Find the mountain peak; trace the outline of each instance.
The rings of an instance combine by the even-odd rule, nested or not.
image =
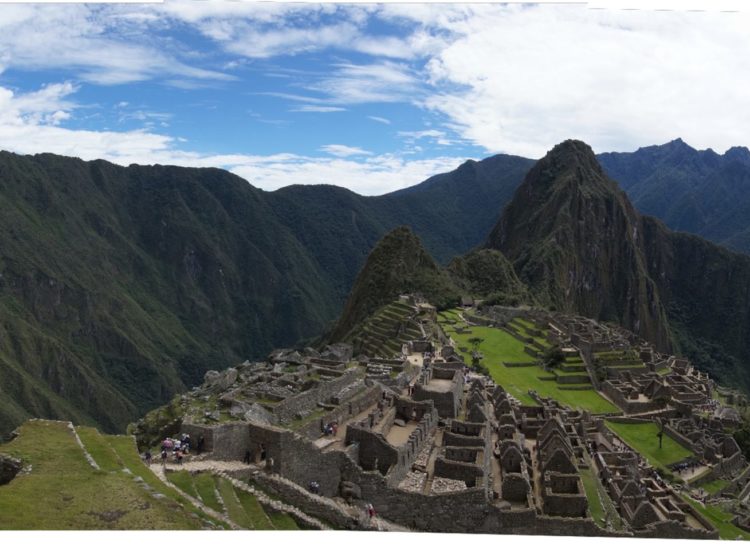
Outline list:
[[[618,185],[606,176],[590,146],[582,141],[570,139],[560,143],[551,149],[529,172],[519,190],[524,189],[523,193],[534,202],[544,201],[557,194],[559,199],[566,201],[571,199],[578,193],[601,196],[619,193]]]
[[[750,151],[747,147],[741,146],[735,146],[730,148],[725,152],[724,157],[728,160],[735,160],[747,165],[750,165]]]
[[[339,321],[330,336],[333,341],[342,340],[360,323],[379,308],[397,299],[402,294],[418,293],[424,295],[432,304],[439,305],[457,300],[457,290],[454,285],[424,248],[419,238],[406,226],[399,226],[388,233],[377,243],[369,255],[355,282]]]
[[[601,319],[618,322],[664,347],[669,347],[662,307],[644,267],[645,262],[639,247],[643,234],[638,215],[616,183],[605,175],[590,147],[581,141],[568,140],[556,146],[531,169],[489,237],[486,246],[500,251],[511,261],[516,272],[542,304],[564,311],[575,312]]]

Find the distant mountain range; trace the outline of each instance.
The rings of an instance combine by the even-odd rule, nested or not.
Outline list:
[[[207,369],[222,368],[238,360],[261,357],[274,347],[290,345],[322,334],[339,313],[355,277],[372,247],[389,229],[408,223],[428,244],[431,253],[443,262],[481,242],[532,161],[503,155],[481,163],[469,161],[450,174],[436,176],[415,187],[382,197],[363,197],[335,186],[293,186],[271,193],[260,191],[227,171],[156,166],[120,167],[103,161],[89,162],[47,154],[30,156],[0,153],[0,434],[31,416],[69,419],[113,431],[200,380]]]
[[[371,249],[381,237],[398,226],[409,225],[438,265],[483,244],[535,161],[505,154],[465,163],[452,172],[433,177],[416,186],[379,197],[364,197],[335,186],[291,186],[269,194],[222,170],[150,166],[121,167],[102,161],[88,162],[48,154],[28,156],[0,152],[0,434],[31,416],[64,418],[113,431],[200,380],[205,370],[225,367],[236,360],[261,357],[274,347],[292,345],[330,331]],[[701,342],[739,341],[746,333],[742,298],[735,307],[716,299],[719,316],[713,322],[706,309],[706,331],[695,335],[696,313],[681,302],[685,289],[662,285],[651,265],[693,274],[690,291],[720,292],[727,300],[741,294],[744,263],[737,256],[685,235],[669,238],[670,246],[641,252],[635,244],[623,243],[610,261],[626,260],[623,293],[637,295],[624,310],[618,296],[600,313],[627,322],[647,306],[640,298],[658,289],[655,309],[644,319],[663,342],[684,328],[683,346],[695,345],[695,353],[707,353]],[[723,156],[693,150],[677,142],[632,153],[599,155],[603,167],[613,178],[624,177],[627,192],[663,206],[668,224],[693,217],[676,215],[668,191],[683,184],[684,203],[706,206],[698,233],[725,227],[718,241],[737,246],[750,226],[750,217],[742,215],[741,186],[748,182],[747,150],[734,149]],[[485,291],[497,281],[516,280],[504,258],[482,253],[455,260],[450,276],[457,293]],[[687,200],[696,193],[713,191],[718,179],[737,199],[708,210],[709,199]],[[540,279],[533,277],[523,254],[497,246],[508,254],[522,281],[538,291]],[[713,349],[711,358],[727,353],[726,372],[737,373],[744,353],[739,345]],[[618,204],[630,229],[635,215],[621,197],[603,204],[602,215]],[[636,222],[640,231],[655,233],[666,231],[658,222]],[[662,201],[650,198],[648,181],[661,182]],[[712,262],[714,276],[699,270],[703,259]],[[673,261],[677,246],[687,250],[678,263]],[[493,276],[481,278],[488,265]],[[669,329],[664,328],[663,315],[669,316]],[[528,237],[541,239],[540,229]],[[678,177],[681,170],[692,178]]]

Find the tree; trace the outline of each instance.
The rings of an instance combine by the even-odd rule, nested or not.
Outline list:
[[[657,418],[655,422],[658,428],[658,431],[657,436],[659,440],[659,449],[662,449],[662,443],[664,432],[663,426],[663,422],[661,419]]]
[[[553,346],[545,351],[542,357],[542,362],[543,366],[546,370],[550,371],[562,364],[565,360],[565,355],[560,346]]]
[[[472,346],[472,348],[474,352],[478,352],[480,344],[484,341],[484,339],[479,337],[473,337],[468,340],[468,341]]]

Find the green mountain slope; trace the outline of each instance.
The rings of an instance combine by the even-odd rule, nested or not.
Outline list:
[[[398,227],[381,239],[369,256],[356,281],[339,320],[330,336],[331,341],[345,340],[352,330],[383,306],[397,299],[399,295],[419,293],[429,302],[439,307],[445,307],[459,301],[459,291],[446,272],[442,270],[424,249],[418,237],[406,227]]]
[[[741,385],[750,390],[750,257],[730,251],[698,237],[672,231],[659,221],[637,213],[616,183],[606,177],[589,147],[581,142],[569,141],[557,146],[531,170],[488,239],[488,246],[501,250],[513,263],[518,274],[541,303],[571,312],[617,322],[639,334],[662,349],[675,348],[722,381]]]
[[[598,155],[598,159],[606,172],[622,186],[639,212],[657,217],[674,230],[691,232],[715,242],[745,253],[750,252],[750,240],[747,236],[750,231],[750,153],[746,147],[733,147],[722,156],[711,150],[698,151],[679,139],[660,146],[643,147],[632,153],[607,153]]]
[[[500,252],[493,250],[475,250],[463,256],[454,258],[446,268],[440,267],[424,248],[419,238],[407,227],[398,227],[380,240],[368,257],[356,280],[342,313],[334,329],[328,336],[329,341],[348,341],[354,344],[355,352],[369,354],[385,349],[384,342],[403,342],[422,337],[415,321],[417,314],[415,308],[398,302],[399,295],[410,294],[419,296],[440,309],[456,305],[462,296],[486,299],[493,303],[518,305],[533,303],[533,299],[525,286],[516,275],[511,264]],[[400,345],[396,345],[384,355],[388,356],[400,353]]]
[[[444,261],[477,245],[497,214],[497,204],[509,195],[532,161],[501,155],[479,163],[472,162],[406,190],[380,197],[363,197],[334,186],[294,186],[269,194],[222,170],[132,166],[125,168],[101,161],[89,162],[52,155],[22,156],[0,152],[0,434],[8,431],[30,416],[64,418],[114,431],[201,379],[206,370],[265,355],[270,349],[318,336],[334,320],[371,248],[387,231],[408,222]],[[486,213],[477,214],[478,204],[485,204]]]
[[[638,229],[639,217],[622,191],[603,172],[590,148],[579,141],[566,141],[553,149],[530,171],[488,238],[488,246],[499,250],[512,261],[516,271],[539,301],[544,305],[594,318],[618,322],[664,349],[670,348],[670,339],[663,307],[650,276],[641,250]]]

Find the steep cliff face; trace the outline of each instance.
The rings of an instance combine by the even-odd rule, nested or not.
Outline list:
[[[670,339],[664,309],[655,285],[648,272],[642,250],[640,218],[622,191],[603,172],[589,146],[581,142],[571,140],[558,145],[534,166],[504,211],[500,220],[489,236],[487,245],[502,252],[513,264],[516,272],[540,303],[561,310],[619,323],[653,342],[663,349],[670,349]]]
[[[720,380],[750,389],[750,257],[730,251],[698,237],[689,234],[669,231],[660,221],[644,216],[642,220],[644,251],[649,271],[657,285],[660,297],[665,306],[676,348]]]

